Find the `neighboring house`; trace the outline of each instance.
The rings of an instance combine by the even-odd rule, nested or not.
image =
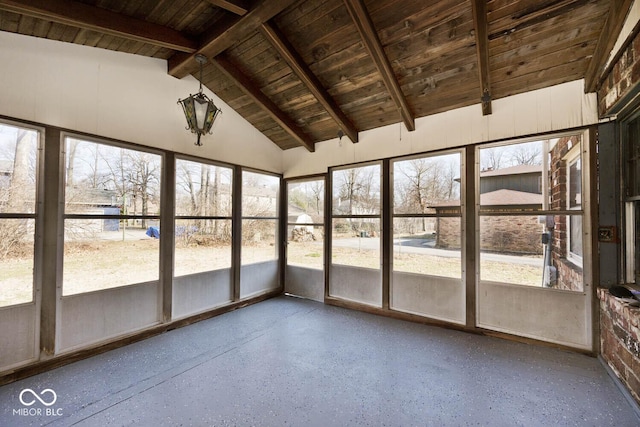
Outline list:
[[[278,210],[278,189],[273,187],[265,186],[243,186],[242,192],[243,204],[243,216],[275,216],[275,214]]]
[[[543,202],[542,189],[542,165],[520,165],[496,170],[485,170],[480,173],[480,201],[483,211],[501,212],[505,209],[536,212],[541,210]],[[482,216],[480,220],[480,240],[481,250],[522,254],[542,254],[541,234],[544,230],[534,213],[530,216],[509,217],[493,216]],[[460,248],[460,218],[440,217],[443,213],[460,213],[460,200],[453,200],[433,205],[438,215],[436,226],[436,247],[456,249]]]
[[[568,290],[582,290],[582,216],[552,215],[540,218],[537,213],[543,209],[542,179],[542,165],[521,165],[497,170],[485,170],[480,173],[480,202],[482,211],[496,213],[505,212],[505,215],[480,215],[480,246],[482,251],[519,254],[541,255],[546,249],[545,286]],[[570,137],[551,141],[548,178],[549,186],[549,201],[545,209],[553,211],[580,210],[582,206],[582,192],[580,148],[578,142]],[[438,216],[436,248],[460,249],[460,218]],[[434,205],[437,215],[460,213],[460,200],[455,200]],[[516,216],[508,215],[508,211],[531,212],[531,215]],[[542,235],[545,231],[549,233],[549,242],[546,246],[542,244]]]
[[[498,169],[489,169],[485,170],[480,173],[480,193],[482,194],[503,189],[529,193],[542,194],[542,165],[518,165],[516,166]]]
[[[86,188],[78,189],[66,187],[66,205],[67,212],[101,215],[120,215],[120,210],[119,198],[116,191],[104,189],[96,189]],[[80,233],[84,234],[91,233],[97,233],[107,231],[119,231],[119,219],[89,219],[91,220],[74,221],[75,226],[66,228],[66,233]]]

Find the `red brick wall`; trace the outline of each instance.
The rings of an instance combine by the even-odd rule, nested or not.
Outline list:
[[[553,263],[557,270],[557,283],[553,287],[557,289],[577,291],[583,291],[583,271],[580,267],[565,259],[561,259],[559,260],[554,260]]]
[[[602,357],[626,386],[636,401],[640,404],[640,308],[633,307],[619,299],[610,295],[607,289],[598,288],[598,295],[600,302],[600,326],[601,348]]]
[[[513,216],[509,217],[503,216],[483,216],[480,220],[480,240],[481,250],[519,254],[534,254],[541,255],[543,250],[541,243],[541,235],[543,228],[539,222],[537,216]],[[438,218],[436,247],[450,249],[460,249],[460,218]]]
[[[555,215],[554,219],[555,225],[552,235],[552,264],[557,270],[557,282],[554,288],[579,291],[583,291],[582,268],[567,259],[568,220],[567,216]],[[561,138],[550,152],[549,186],[551,195],[550,210],[567,210],[567,169],[564,157],[568,152],[580,142],[577,136]]]
[[[606,78],[602,85],[597,89],[598,101],[598,110],[600,117],[604,116],[617,101],[629,92],[630,88],[636,83],[640,81],[640,35],[638,35],[632,43],[625,49],[620,58],[614,65],[610,73]]]
[[[640,404],[640,309],[631,307],[619,299],[612,297],[606,289],[598,289],[598,296],[600,300],[600,318],[601,352],[603,358],[620,379],[627,387],[636,401]],[[630,92],[633,86],[640,82],[640,33],[630,45],[626,48],[597,92],[598,98],[598,112],[601,117],[606,115],[614,104]]]
[[[439,217],[436,222],[436,247],[446,249],[461,249],[461,238],[460,234],[461,230],[460,226],[461,222],[461,218]]]

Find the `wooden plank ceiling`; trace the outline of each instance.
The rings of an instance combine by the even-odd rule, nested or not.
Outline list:
[[[200,76],[194,56],[199,53],[209,57],[203,73],[203,83],[282,149],[303,146],[313,152],[315,142],[335,138],[339,131],[356,143],[358,132],[394,123],[403,123],[407,130],[414,130],[416,118],[482,102],[482,114],[490,114],[492,100],[585,77],[587,90],[594,91],[610,50],[632,0],[585,0],[263,0],[0,0],[0,30],[4,31],[165,59],[169,73],[179,79],[189,74]]]

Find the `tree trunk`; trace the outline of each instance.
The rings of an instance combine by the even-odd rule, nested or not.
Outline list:
[[[29,146],[30,132],[25,130],[19,130],[17,135],[13,171],[11,178],[9,193],[8,206],[10,211],[21,212],[26,208],[27,199],[30,187],[29,182],[29,157],[30,153]]]

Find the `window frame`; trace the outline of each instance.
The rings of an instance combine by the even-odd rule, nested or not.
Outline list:
[[[285,265],[289,266],[289,227],[302,226],[322,227],[324,235],[323,241],[322,266],[321,270],[326,270],[325,264],[327,247],[326,228],[326,215],[328,204],[327,199],[328,179],[327,174],[320,174],[301,177],[289,178],[284,180],[284,194],[286,206],[285,235],[283,240],[285,243]],[[290,190],[289,186],[292,184],[310,182],[322,182],[323,187],[322,192],[323,204],[320,216],[323,222],[295,223],[289,221],[289,202]],[[316,269],[316,268],[304,265],[295,264],[291,264],[292,266]]]
[[[240,213],[238,220],[240,223],[240,229],[239,244],[240,242],[239,254],[240,268],[257,263],[264,262],[264,261],[245,263],[243,257],[244,225],[246,220],[265,221],[275,221],[275,232],[274,253],[277,255],[269,261],[277,261],[281,264],[280,256],[282,256],[281,231],[282,218],[281,217],[281,208],[283,196],[283,179],[281,175],[275,173],[248,167],[239,167],[238,170],[239,171],[240,181],[235,188],[241,188],[238,203],[240,209]],[[244,204],[245,198],[244,189],[244,181],[245,173],[249,173],[277,178],[278,180],[278,190],[275,201],[275,215],[258,215],[252,216],[246,214]]]
[[[437,220],[441,218],[458,218],[460,221],[460,229],[459,233],[460,237],[460,275],[454,278],[463,280],[464,274],[464,261],[463,257],[464,243],[464,235],[462,231],[464,223],[465,188],[464,184],[465,160],[464,149],[447,150],[437,151],[424,153],[392,158],[390,162],[390,188],[391,194],[390,201],[391,231],[391,264],[390,269],[392,273],[394,272],[407,273],[403,270],[396,270],[393,265],[393,260],[396,254],[396,246],[394,242],[395,219],[432,218]],[[459,205],[457,212],[435,213],[418,213],[412,212],[404,213],[396,212],[395,193],[395,167],[396,163],[418,159],[427,159],[453,155],[459,155],[459,168],[458,172],[459,178]],[[425,276],[440,277],[449,277],[430,274],[417,273]],[[457,210],[454,208],[448,210]]]
[[[622,121],[622,144],[620,152],[621,158],[621,165],[620,176],[622,183],[622,194],[621,223],[624,228],[623,248],[621,260],[623,264],[622,275],[622,282],[638,284],[640,275],[640,240],[638,227],[640,211],[640,185],[637,181],[640,173],[640,146],[632,148],[633,143],[640,145],[640,110],[636,110]]]
[[[493,211],[480,203],[480,191],[481,151],[488,148],[502,147],[539,141],[550,141],[575,136],[580,137],[580,143],[573,146],[560,159],[564,164],[568,154],[578,147],[581,158],[581,168],[582,192],[586,189],[587,174],[583,171],[590,166],[585,162],[585,146],[589,146],[589,127],[552,133],[542,134],[525,138],[517,138],[496,142],[483,143],[475,145],[476,152],[475,157],[476,213],[476,248],[477,254],[476,267],[477,283],[491,283],[491,280],[482,279],[482,270],[481,227],[480,223],[482,217],[498,217],[502,216],[515,217],[524,217],[536,215],[541,219],[545,217],[566,217],[568,221],[570,216],[579,215],[585,219],[585,194],[581,198],[582,203],[579,209],[568,210],[566,200],[559,209],[549,206],[548,182],[551,178],[551,169],[549,153],[545,153],[543,147],[542,166],[542,193],[543,197],[541,209],[536,211],[518,210],[519,209],[508,210],[500,209]],[[578,265],[568,257],[568,248],[565,242],[560,246],[565,250],[563,258],[581,270],[582,289],[569,290],[543,286],[544,292],[565,292],[586,294],[588,287],[587,279],[589,272],[582,265]],[[587,250],[584,227],[581,234],[583,238],[583,251]],[[517,287],[523,287],[519,284],[498,282],[502,284]],[[563,195],[565,198],[569,194],[565,191]]]
[[[0,126],[12,127],[36,132],[37,138],[36,144],[34,199],[34,205],[33,212],[0,212],[0,220],[23,219],[34,221],[33,244],[33,255],[31,263],[33,269],[31,283],[31,298],[27,301],[23,301],[0,306],[0,310],[10,309],[21,306],[35,304],[39,304],[39,296],[41,295],[42,271],[41,267],[43,254],[43,247],[42,234],[44,217],[43,213],[44,203],[44,166],[45,160],[44,155],[45,127],[25,123],[2,118],[0,118]]]
[[[582,141],[570,149],[568,153],[564,156],[563,160],[565,164],[566,172],[566,207],[567,211],[576,211],[576,214],[568,215],[566,239],[566,258],[578,267],[583,268],[583,255],[577,254],[571,250],[572,246],[572,227],[571,218],[578,216],[583,219],[583,206],[582,202],[584,189],[584,184],[582,150]],[[580,162],[580,203],[571,208],[571,188],[572,184],[571,175],[571,165],[576,162]],[[582,225],[580,229],[581,239],[580,244],[584,253],[584,233]]]
[[[63,235],[61,244],[62,250],[60,255],[61,277],[61,293],[64,298],[134,286],[146,283],[158,282],[162,280],[162,266],[161,251],[158,247],[158,274],[156,279],[146,281],[123,284],[102,289],[71,293],[65,293],[64,272],[64,244],[66,240],[64,236],[65,224],[67,220],[102,220],[107,219],[120,220],[157,220],[160,227],[162,215],[160,211],[165,202],[161,196],[165,193],[164,188],[166,184],[163,178],[166,169],[167,155],[165,151],[135,144],[96,137],[75,132],[63,131],[60,135],[60,176],[61,224]],[[159,187],[160,199],[158,203],[158,213],[154,215],[120,214],[116,215],[72,213],[66,211],[67,191],[67,175],[66,171],[67,153],[67,143],[69,138],[85,142],[128,150],[136,151],[160,156]]]
[[[178,221],[189,220],[226,220],[230,221],[232,231],[234,228],[234,223],[233,208],[235,196],[235,185],[234,180],[236,176],[236,166],[212,160],[180,154],[176,154],[175,159],[174,178],[176,189],[174,193],[174,200],[170,201],[174,204],[174,215],[173,220],[174,226]],[[231,174],[230,178],[231,180],[230,189],[231,193],[230,200],[230,207],[228,215],[188,215],[176,214],[175,205],[177,201],[178,171],[178,161],[183,161],[221,168],[225,168],[229,170]],[[176,240],[174,234],[173,255],[174,265],[172,269],[172,274],[174,279],[180,277],[188,276],[192,274],[197,274],[216,270],[212,269],[199,272],[193,272],[184,274],[176,275],[175,266]],[[227,268],[233,268],[233,238],[232,236],[229,248],[230,252],[230,266]]]
[[[383,241],[382,234],[384,233],[383,226],[383,219],[384,197],[383,191],[384,169],[382,160],[376,160],[359,163],[343,165],[329,168],[328,175],[329,190],[328,194],[330,198],[329,205],[329,231],[324,234],[329,237],[328,252],[329,265],[341,265],[349,267],[358,267],[353,265],[336,263],[333,262],[333,254],[334,240],[333,236],[334,230],[334,219],[367,219],[378,220],[380,231],[378,252],[379,256],[379,261],[375,270],[382,272],[383,266]],[[379,180],[379,194],[378,212],[374,214],[336,214],[334,211],[334,196],[335,184],[334,173],[338,171],[361,168],[365,168],[370,166],[378,166],[379,170],[378,176]]]

